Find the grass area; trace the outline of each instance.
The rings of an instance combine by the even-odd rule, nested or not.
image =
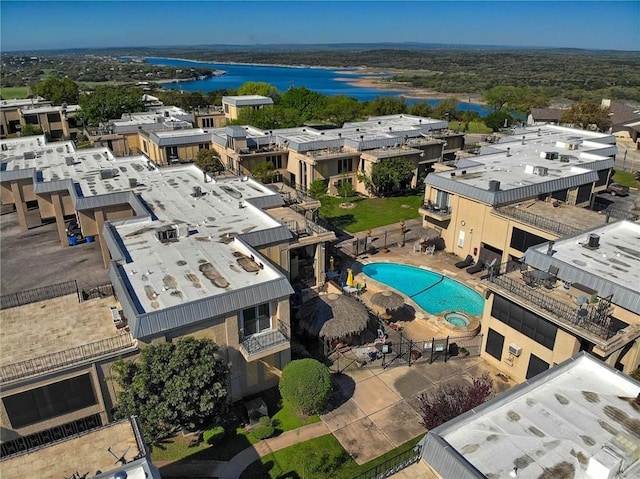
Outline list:
[[[491,128],[487,127],[483,122],[479,121],[474,121],[470,122],[466,131],[464,130],[465,126],[465,122],[449,121],[449,128],[456,131],[463,131],[467,133],[491,134],[493,132]]]
[[[327,435],[289,447],[266,456],[255,462],[247,468],[241,476],[241,479],[288,478],[323,479],[350,479],[379,465],[391,458],[414,447],[422,437],[422,435],[385,454],[361,466],[357,465],[348,455],[333,435]]]
[[[17,87],[0,87],[0,96],[4,99],[16,99],[27,98],[29,94],[30,90],[28,86],[21,86]]]
[[[222,441],[212,446],[200,440],[194,436],[177,435],[159,445],[154,447],[152,453],[152,460],[157,461],[177,460],[187,458],[191,460],[229,460],[239,452],[259,441],[247,429],[238,425],[237,427],[229,426]],[[295,412],[289,403],[281,399],[278,392],[276,388],[264,392],[262,396],[266,403],[277,434],[320,421],[319,416],[303,416]],[[236,412],[236,417],[241,417],[241,413]]]
[[[615,182],[625,186],[629,186],[631,188],[640,188],[640,181],[636,178],[636,173],[632,173],[623,171],[615,171],[613,177],[613,182]]]
[[[423,194],[399,197],[377,198],[367,198],[355,197],[347,198],[325,197],[321,199],[322,205],[320,209],[321,217],[338,227],[349,232],[354,233],[419,217],[418,208],[422,205],[424,198]],[[354,207],[349,209],[341,208],[340,203],[349,202],[353,203]]]

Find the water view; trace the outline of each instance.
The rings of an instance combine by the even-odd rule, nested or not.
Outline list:
[[[165,84],[163,88],[187,91],[199,91],[206,92],[223,89],[235,89],[247,82],[266,82],[274,86],[281,91],[285,91],[291,87],[305,87],[311,90],[327,95],[345,95],[361,101],[373,100],[377,97],[406,95],[408,91],[390,91],[350,85],[347,80],[375,76],[370,74],[364,75],[358,74],[356,69],[348,69],[334,70],[321,68],[234,64],[207,63],[176,59],[162,58],[146,58],[149,64],[172,66],[179,68],[206,67],[227,72],[225,74],[206,79],[186,82]],[[490,113],[489,109],[482,105],[473,103],[460,102],[457,108],[463,111],[476,111],[483,117]],[[439,99],[411,99],[407,98],[406,102],[410,105],[419,102],[425,102],[433,106],[438,105]]]

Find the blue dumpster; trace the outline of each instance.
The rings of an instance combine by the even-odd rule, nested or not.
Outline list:
[[[94,237],[92,236],[87,236],[86,239],[86,243],[90,243],[94,242]]]
[[[70,235],[72,236],[68,236],[68,242],[70,246],[74,246],[78,244],[77,239],[78,238],[74,235]]]

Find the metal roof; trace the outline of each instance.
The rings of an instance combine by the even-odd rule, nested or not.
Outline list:
[[[148,138],[159,146],[173,146],[200,143],[207,143],[211,142],[212,136],[207,130],[196,128],[188,128],[186,129],[181,129],[157,131],[151,132]]]
[[[639,443],[638,431],[628,420],[639,417],[633,403],[640,392],[639,383],[584,352],[499,395],[480,406],[428,432],[421,443],[422,458],[444,478],[468,479],[517,477],[524,479],[546,477],[572,477],[576,479],[605,476],[587,475],[586,470],[601,459],[603,448],[627,448],[633,458],[633,446]],[[640,463],[636,459],[635,463],[624,463],[626,470],[615,476],[621,478],[638,477]],[[554,475],[551,471],[564,469],[572,472],[566,476],[559,472]]]
[[[272,98],[259,95],[244,95],[242,96],[223,96],[221,100],[222,104],[228,103],[229,104],[241,107],[243,106],[264,105],[271,105],[274,103]]]
[[[525,262],[538,269],[545,271],[551,266],[559,267],[558,279],[581,284],[595,290],[602,298],[613,294],[612,303],[640,315],[640,225],[629,221],[621,221],[603,225],[573,236],[562,238],[553,244],[552,255],[547,254],[549,248],[547,243],[528,249],[525,255]],[[599,245],[595,248],[589,246],[590,235],[597,235]]]

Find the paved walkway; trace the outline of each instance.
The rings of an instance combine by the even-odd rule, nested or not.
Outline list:
[[[162,469],[161,473],[163,477],[186,477],[201,478],[238,479],[244,470],[255,461],[275,451],[331,433],[322,421],[293,430],[285,432],[278,436],[263,440],[237,454],[229,461],[197,460],[181,460],[173,462],[167,461],[158,461],[154,463]]]

